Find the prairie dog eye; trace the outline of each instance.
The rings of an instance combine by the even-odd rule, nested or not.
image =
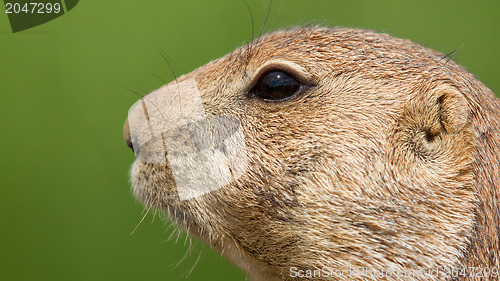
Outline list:
[[[253,89],[250,93],[252,97],[256,97],[262,99],[270,101],[279,101],[286,100],[295,96],[299,91],[302,85],[294,77],[282,71],[271,71],[262,76]]]

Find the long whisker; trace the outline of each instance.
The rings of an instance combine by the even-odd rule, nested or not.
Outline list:
[[[280,15],[285,2],[285,0],[282,0],[280,4],[279,5],[277,12],[276,12],[274,17],[273,18],[272,22],[270,23],[270,27],[272,28],[278,17]]]
[[[151,224],[154,223],[155,218],[158,212],[158,211],[156,208],[153,213],[153,217],[151,221]]]
[[[259,41],[263,34],[266,27],[272,5],[273,1],[271,0],[270,0],[267,11],[261,31],[257,40],[258,41]]]
[[[186,276],[186,278],[189,277],[189,276],[192,272],[198,263],[200,259],[202,252],[200,251],[196,260],[192,267]]]
[[[460,45],[460,46],[444,56],[440,59],[442,60],[446,59],[445,65],[451,60],[452,60],[455,55],[463,48],[466,43],[467,42],[465,42]]]
[[[121,85],[117,85],[117,86],[122,88],[135,94],[140,97],[142,97],[140,98],[147,101],[150,103],[151,103],[161,116],[164,121],[172,124],[175,126],[176,124],[172,122],[171,122],[167,119],[166,118],[160,110],[157,105],[152,102],[151,100],[146,97],[146,95],[143,95],[137,92],[126,87]]]
[[[254,48],[256,44],[258,44],[261,38],[264,33],[267,24],[271,9],[273,1],[271,0],[270,0],[264,20],[260,33],[257,39],[251,42],[246,50],[247,56],[245,62],[244,73],[246,73],[247,66],[252,58],[253,54],[253,48]],[[251,14],[252,21],[252,40],[254,36],[253,31],[253,17]],[[249,8],[248,3],[245,2],[248,8]],[[251,13],[251,10],[249,9],[250,13]]]
[[[173,67],[173,66],[168,59],[165,53],[156,45],[152,43],[150,43],[155,50],[160,54],[169,67],[170,70],[174,78],[174,82],[175,82],[177,88],[177,92],[179,101],[179,112],[182,113],[182,101],[179,87],[177,81],[178,76],[177,75]]]
[[[178,231],[179,230],[175,227],[174,226],[173,230],[169,236],[166,241],[171,241],[172,238],[174,234],[176,234]]]
[[[164,85],[168,83],[160,76],[154,73],[152,73],[152,75],[159,79],[162,83],[163,85],[164,83]]]
[[[144,214],[139,222],[130,234],[131,235],[133,235],[138,228],[142,223],[148,214],[152,207],[152,205],[150,205],[147,209],[147,210]]]
[[[142,98],[145,96],[141,94],[122,85],[120,85],[116,84],[116,86],[120,87],[128,91],[133,93]]]
[[[252,42],[254,39],[254,19],[253,14],[249,5],[247,1],[245,0],[243,0],[243,1],[246,6],[250,16],[251,20],[251,38],[250,42]]]
[[[176,268],[189,256],[191,255],[191,250],[192,252],[191,246],[191,244],[186,251],[186,252],[183,257],[179,260],[173,268],[175,269]],[[186,236],[187,238],[187,235]]]

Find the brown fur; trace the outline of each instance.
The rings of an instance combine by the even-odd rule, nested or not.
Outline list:
[[[305,28],[296,30],[275,32],[179,78],[176,82],[195,79],[202,95],[204,109],[208,116],[221,115],[234,117],[242,122],[248,160],[248,172],[229,185],[204,195],[184,201],[179,200],[169,164],[155,164],[136,161],[132,170],[132,181],[135,194],[149,206],[166,210],[180,227],[201,238],[249,273],[253,280],[292,280],[290,268],[306,270],[347,270],[357,268],[397,271],[442,268],[440,276],[386,277],[378,280],[453,280],[443,275],[447,269],[464,269],[456,280],[476,280],[479,268],[500,269],[500,172],[500,103],[493,93],[466,71],[440,54],[411,42],[364,30],[343,29]],[[277,67],[284,67],[304,80],[309,88],[297,98],[283,102],[265,102],[248,97],[247,92],[262,67],[270,63]],[[370,277],[360,275],[310,279],[366,280]],[[499,278],[486,277],[479,280],[495,280]]]

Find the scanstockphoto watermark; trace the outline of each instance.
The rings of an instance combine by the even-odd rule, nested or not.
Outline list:
[[[320,278],[364,278],[370,280],[375,280],[389,278],[456,278],[471,277],[476,279],[489,278],[498,278],[500,275],[500,269],[495,267],[478,267],[456,268],[449,268],[438,266],[437,267],[424,269],[376,269],[364,267],[360,267],[344,269],[343,270],[326,267],[319,269],[303,269],[296,267],[291,267],[289,271],[289,276],[293,278],[307,278],[311,279]]]

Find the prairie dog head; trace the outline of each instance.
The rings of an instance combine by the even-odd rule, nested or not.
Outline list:
[[[408,41],[364,30],[344,29],[306,28],[275,32],[206,65],[147,95],[131,108],[124,132],[125,138],[137,156],[130,173],[134,194],[146,204],[166,211],[187,232],[204,240],[249,273],[254,280],[297,279],[308,270],[322,270],[324,279],[367,280],[364,273],[343,277],[327,270],[349,271],[356,268],[400,271],[430,268],[455,268],[466,264],[470,238],[476,234],[478,202],[477,152],[481,99],[494,99],[491,92],[453,62],[449,62],[440,54]],[[428,275],[414,279],[442,280],[443,276]],[[491,171],[498,173],[498,166]]]

